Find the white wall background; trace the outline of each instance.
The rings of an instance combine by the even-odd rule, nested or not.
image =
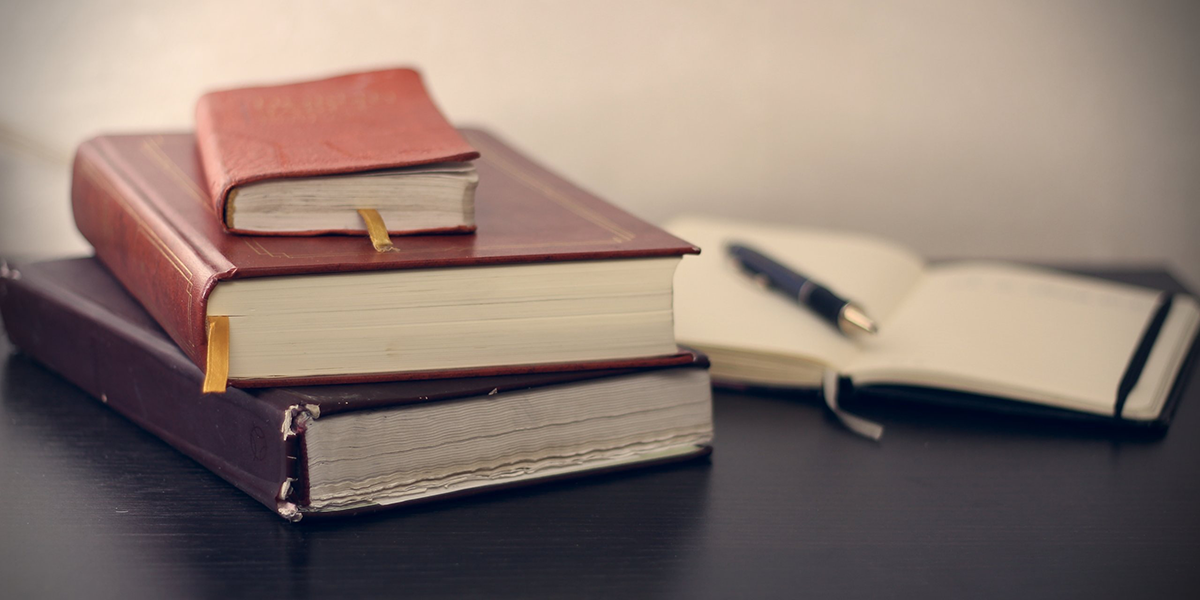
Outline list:
[[[761,2],[634,1],[572,2],[300,2],[45,1],[0,3],[0,255],[38,256],[87,251],[70,220],[68,160],[75,144],[95,133],[189,128],[194,99],[207,88],[284,81],[392,65],[418,65],[444,111],[456,122],[487,126],[577,183],[654,222],[688,211],[877,232],[935,257],[982,256],[1074,263],[1166,264],[1194,288],[1200,288],[1200,11],[1190,3],[1085,0]]]

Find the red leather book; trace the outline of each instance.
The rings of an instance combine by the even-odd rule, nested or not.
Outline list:
[[[201,373],[95,259],[87,258],[38,263],[0,271],[0,312],[10,341],[38,361],[288,519],[364,511],[561,478],[701,456],[710,452],[711,402],[704,356],[688,353],[686,362],[673,368],[590,371],[297,388],[231,389],[221,394],[199,394]],[[328,426],[325,442],[352,439],[357,449],[376,448],[404,454],[399,460],[363,463],[361,455],[342,456],[340,461],[320,461],[321,426]],[[527,435],[540,418],[548,433],[567,426],[584,412],[594,412],[592,420],[575,429],[576,439],[563,441],[551,435]],[[677,401],[660,406],[656,417],[640,420],[632,394],[644,394],[646,406],[662,402],[653,389],[677,394]],[[587,433],[616,418],[626,423],[599,437]],[[405,437],[434,436],[438,451],[423,455],[422,441]],[[490,479],[437,475],[479,468]],[[418,430],[388,430],[388,421],[417,421]],[[572,418],[553,420],[561,403],[570,404]],[[588,460],[567,454],[582,441]],[[346,424],[357,430],[354,436],[335,435]],[[353,492],[336,487],[343,481],[355,482]],[[473,452],[458,452],[453,448],[475,444]],[[604,393],[615,386],[626,394]]]
[[[362,227],[348,228],[354,222],[329,221],[327,225],[310,225],[303,229],[240,227],[234,222],[233,194],[256,182],[334,175],[342,175],[477,159],[478,153],[435,107],[418,73],[410,69],[391,69],[291,84],[216,91],[201,96],[196,109],[196,138],[205,176],[202,188],[207,190],[215,213],[233,231],[304,235],[316,233],[363,231]],[[469,214],[455,225],[434,221],[415,227],[396,219],[387,225],[392,233],[474,230]],[[270,212],[278,216],[279,211],[297,203],[286,198],[272,204]],[[376,201],[387,203],[393,192]],[[428,182],[420,191],[430,194]],[[308,203],[315,201],[310,187]],[[471,211],[469,201],[460,210]],[[358,208],[375,208],[367,203]]]
[[[205,365],[207,348],[206,320],[211,293],[230,282],[247,282],[291,276],[331,277],[335,274],[474,268],[482,277],[490,267],[522,265],[562,266],[564,274],[610,262],[631,268],[651,260],[699,252],[695,247],[607,203],[543,169],[487,133],[465,129],[464,136],[484,153],[477,166],[480,177],[478,233],[470,236],[416,236],[395,238],[395,252],[379,253],[357,238],[335,236],[313,237],[245,236],[225,232],[213,203],[209,203],[192,134],[100,136],[81,144],[74,162],[72,198],[76,224],[106,266],[197,365]],[[485,365],[407,369],[401,368],[364,372],[239,378],[231,369],[230,384],[244,386],[331,383],[649,365],[679,364],[691,359],[675,352],[670,322],[670,276],[667,272],[664,314],[656,322],[669,338],[670,349],[625,356],[568,357],[517,364],[506,362]],[[579,332],[564,331],[557,339],[565,343],[605,331],[598,320],[590,333],[581,328],[593,320],[582,320]],[[525,327],[507,334],[513,342],[555,350],[553,345],[534,340],[521,341]],[[379,352],[397,352],[406,349],[407,339],[395,341]],[[236,325],[231,325],[235,355],[239,340]],[[306,295],[281,291],[282,295],[302,301]]]

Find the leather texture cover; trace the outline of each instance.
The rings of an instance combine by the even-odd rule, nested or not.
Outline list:
[[[0,281],[0,311],[10,340],[19,348],[120,413],[210,469],[284,517],[297,520],[303,512],[306,487],[302,448],[304,419],[357,410],[476,396],[549,385],[578,382],[631,373],[638,369],[588,371],[356,385],[246,390],[230,388],[223,394],[200,394],[201,372],[177,348],[155,322],[94,258],[82,258],[36,263],[5,272]],[[708,368],[703,355],[687,353],[688,361],[675,368]],[[696,455],[707,454],[708,448],[697,448]]]
[[[235,186],[269,179],[341,174],[450,161],[465,161],[477,158],[480,154],[448,123],[432,101],[418,73],[410,69],[389,69],[292,84],[216,91],[201,96],[196,108],[196,139],[214,212],[226,223],[226,202]]]
[[[204,364],[206,348],[205,323],[207,298],[219,281],[245,278],[358,271],[671,256],[698,253],[699,249],[601,200],[545,170],[484,131],[463,130],[465,137],[484,154],[476,165],[481,182],[476,195],[478,231],[475,235],[410,236],[393,238],[396,252],[380,253],[357,237],[330,236],[310,237],[233,235],[225,230],[205,191],[194,136],[187,134],[101,136],[81,144],[74,161],[72,199],[75,222],[100,259],[198,366]],[[518,368],[474,371],[393,374],[256,381],[230,380],[230,385],[248,386],[379,381],[404,378],[501,374]],[[634,366],[646,361],[633,361],[525,367],[521,370],[569,370]],[[687,360],[682,355],[653,359],[653,364],[671,364]]]

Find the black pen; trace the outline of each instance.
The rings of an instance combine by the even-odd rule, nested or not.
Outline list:
[[[878,330],[875,323],[861,308],[818,283],[798,273],[757,251],[739,244],[729,244],[728,251],[743,270],[756,281],[768,288],[779,292],[807,307],[826,320],[833,324],[846,334],[859,330],[875,334]]]

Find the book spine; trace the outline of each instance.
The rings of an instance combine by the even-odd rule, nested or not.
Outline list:
[[[296,520],[299,515],[293,502],[298,446],[296,431],[289,431],[296,421],[297,412],[233,388],[222,394],[202,394],[199,387],[203,374],[163,338],[151,336],[92,303],[58,287],[22,278],[17,270],[0,279],[0,312],[10,340],[21,350],[182,453],[190,457],[285,518]]]
[[[125,175],[106,150],[106,139],[99,138],[83,143],[75,156],[71,193],[73,213],[77,228],[94,247],[97,256],[125,287],[147,310],[196,365],[204,365],[206,342],[204,327],[207,296],[216,283],[218,271],[155,210],[152,200]]]
[[[215,118],[211,94],[205,94],[197,103],[195,115],[196,128],[195,133],[201,168],[213,207],[223,224],[228,225],[227,215],[225,210],[229,191],[233,186],[233,179],[218,147]]]

